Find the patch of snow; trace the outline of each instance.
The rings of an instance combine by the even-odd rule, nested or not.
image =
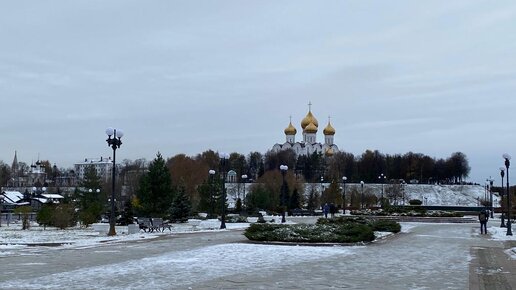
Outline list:
[[[506,228],[501,228],[499,227],[500,223],[500,221],[495,219],[490,219],[488,223],[487,232],[491,235],[491,239],[494,240],[503,240],[503,241],[507,240],[511,240],[516,241],[516,236],[514,235],[510,236],[506,236],[507,230]],[[514,227],[512,227],[513,229],[513,233],[514,231]]]
[[[353,254],[359,247],[313,247],[301,246],[291,247],[268,245],[232,244],[210,246],[182,252],[173,252],[150,258],[146,258],[113,264],[79,269],[31,279],[13,280],[4,281],[2,287],[22,289],[56,289],[63,286],[74,287],[88,285],[93,288],[108,289],[168,289],[173,285],[187,285],[191,283],[197,283],[234,274],[236,266],[240,275],[249,275],[262,271],[271,271],[271,266],[278,263],[277,257],[282,257],[281,264],[286,265],[294,264],[299,261],[308,262],[322,262],[324,258],[339,255],[345,256]],[[112,279],[116,277],[139,276],[142,272],[146,272],[146,279],[124,285],[123,279]],[[216,267],[212,265],[225,265],[222,267]],[[154,269],[152,272],[147,269]]]
[[[511,258],[509,259],[516,260],[516,247],[503,251]]]
[[[402,222],[401,224],[400,222],[401,228],[401,232],[404,233],[408,233],[415,227],[417,223],[410,223]]]

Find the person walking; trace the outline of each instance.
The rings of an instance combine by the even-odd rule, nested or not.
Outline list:
[[[323,212],[326,219],[328,216],[328,215],[330,208],[328,204],[329,203],[325,203],[325,205],[323,207]]]
[[[332,203],[330,203],[330,210],[329,208],[331,218],[333,219],[335,216],[336,210],[336,206]]]
[[[484,210],[482,210],[479,214],[479,220],[480,224],[481,234],[487,234],[487,224],[489,217],[488,213]]]

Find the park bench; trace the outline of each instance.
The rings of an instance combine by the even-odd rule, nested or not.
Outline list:
[[[293,209],[291,212],[293,216],[311,216],[315,215],[315,212],[311,210],[306,209],[302,209],[296,208],[297,209]]]
[[[169,229],[170,232],[172,227],[168,222],[169,221],[165,221],[161,218],[141,218],[141,217],[137,219],[140,230],[142,230],[145,232],[152,232],[156,231],[158,232],[162,232],[166,229]]]
[[[172,227],[168,222],[169,221],[165,221],[161,218],[152,218],[151,220],[152,224],[152,228],[151,232],[155,230],[157,231],[164,232],[165,229],[169,229],[170,232]]]
[[[139,226],[139,229],[144,231],[145,232],[149,231],[150,232],[151,232],[153,228],[152,223],[150,218],[137,218],[137,222]]]

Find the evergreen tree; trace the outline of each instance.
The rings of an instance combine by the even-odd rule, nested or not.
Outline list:
[[[197,210],[201,212],[205,212],[210,213],[211,211],[211,198],[210,198],[212,183],[211,185],[209,181],[204,181],[202,184],[197,187],[198,194],[200,198],[199,203],[197,207]]]
[[[173,193],[171,185],[171,179],[170,174],[162,155],[158,152],[155,159],[149,164],[149,170],[142,178],[140,182],[140,187],[137,193],[137,197],[139,201],[139,210],[143,215],[153,217],[163,217],[171,206],[173,199]]]
[[[246,203],[248,212],[256,212],[259,210],[271,210],[273,206],[273,202],[271,196],[271,194],[264,184],[256,183],[251,188],[250,192],[246,196]]]
[[[45,230],[47,226],[51,226],[52,224],[52,215],[54,210],[54,206],[50,204],[44,204],[38,212],[36,218],[37,221],[40,226],[43,225],[44,230]]]
[[[182,184],[179,189],[177,194],[174,199],[171,207],[169,210],[170,216],[170,220],[177,222],[186,222],[190,214],[191,208],[191,204],[189,198],[187,197],[185,188]]]
[[[319,204],[319,196],[317,192],[313,186],[310,190],[307,202],[307,208],[310,210],[314,210],[318,208]]]
[[[238,198],[235,205],[235,211],[236,213],[240,213],[242,210],[242,203],[241,198]]]
[[[132,224],[133,222],[134,216],[133,205],[131,200],[127,200],[124,204],[124,210],[123,210],[120,222],[120,225],[125,225]]]
[[[329,188],[325,189],[322,194],[320,200],[321,198],[321,204],[327,203],[332,204],[342,204],[342,196],[340,190],[339,185],[334,179],[330,184]]]
[[[297,188],[295,188],[290,198],[289,204],[289,208],[292,209],[300,208],[301,200],[299,193]]]
[[[280,193],[280,211],[284,211],[290,209],[290,199],[289,188],[288,184],[285,179],[284,183],[283,181],[281,186]]]
[[[83,226],[87,226],[100,220],[102,214],[105,209],[107,198],[101,189],[102,185],[101,178],[97,174],[95,167],[93,165],[86,168],[84,178],[80,184],[80,188],[76,188],[75,193],[79,209],[79,220],[82,222]]]

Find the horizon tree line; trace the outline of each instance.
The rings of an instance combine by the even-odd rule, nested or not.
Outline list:
[[[470,169],[466,155],[457,151],[447,158],[433,158],[423,154],[411,152],[391,155],[369,150],[357,156],[346,152],[339,152],[330,157],[316,152],[307,156],[296,156],[292,149],[278,152],[267,151],[264,155],[259,152],[251,152],[246,156],[236,152],[229,154],[228,169],[237,172],[237,182],[255,182],[248,195],[249,200],[237,201],[247,207],[257,209],[279,205],[279,193],[282,185],[279,165],[284,164],[290,167],[286,175],[289,200],[287,202],[289,208],[299,207],[302,203],[315,204],[313,200],[303,201],[304,189],[300,184],[307,182],[326,182],[339,181],[343,176],[347,176],[347,182],[379,182],[378,177],[382,173],[390,179],[416,180],[421,183],[461,183],[469,175]],[[132,209],[145,214],[157,214],[164,211],[169,213],[173,212],[171,207],[173,202],[191,211],[208,211],[210,203],[206,198],[210,196],[208,189],[214,192],[216,203],[220,205],[221,185],[218,153],[212,150],[208,150],[194,156],[179,154],[166,159],[158,153],[156,159],[148,163],[145,159],[123,160],[118,166],[117,188],[124,186],[124,191]],[[4,185],[10,178],[10,166],[0,161],[0,180]],[[50,167],[51,162],[45,161],[46,170],[54,177],[67,169],[62,169],[56,172],[56,166]],[[214,182],[219,185],[210,188],[208,171],[212,169],[218,171]],[[110,186],[102,185],[97,186],[103,188],[102,195],[109,194]],[[243,174],[248,176],[247,180],[240,179]],[[218,213],[220,206],[216,206],[214,214]],[[99,213],[98,207],[94,215],[98,217]],[[181,196],[181,200],[174,200],[177,196]],[[322,197],[313,195],[314,199]],[[167,175],[170,180],[164,179]],[[118,198],[122,198],[118,192]]]

